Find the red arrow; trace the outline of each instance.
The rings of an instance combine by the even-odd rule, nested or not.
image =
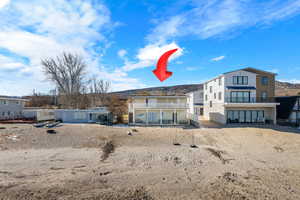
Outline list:
[[[179,49],[174,49],[166,52],[160,57],[157,63],[156,68],[153,72],[160,81],[162,82],[168,78],[172,75],[172,72],[167,71],[167,66],[168,58]]]

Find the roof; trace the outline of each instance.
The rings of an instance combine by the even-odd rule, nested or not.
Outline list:
[[[280,103],[279,107],[278,105],[277,108],[277,117],[281,119],[288,119],[291,113],[296,102],[297,98],[300,98],[300,96],[283,96],[281,97],[276,97],[276,102]]]
[[[249,69],[247,68],[241,68],[243,69],[239,69],[230,71],[223,73],[222,74],[222,75],[234,72],[239,71],[245,71],[250,72],[245,69]],[[251,72],[249,73],[253,73],[255,74],[257,73]],[[257,69],[251,68],[255,70]]]
[[[219,75],[218,76],[211,79],[203,83],[206,83],[214,80],[215,79],[219,78],[219,77],[224,75],[230,73],[238,71],[244,71],[256,74],[258,74],[252,71],[257,71],[265,73],[273,74],[274,75],[278,75],[275,73],[266,71],[254,68],[248,67],[247,68],[243,68],[239,69],[226,72]]]
[[[24,99],[20,97],[14,96],[6,96],[0,95],[0,99],[7,100],[13,100],[26,101],[30,101],[28,99]]]
[[[275,75],[277,75],[277,73],[275,73],[263,70],[255,68],[249,67],[245,68],[242,70],[249,71],[254,73],[256,73],[252,71],[256,71],[270,74]]]

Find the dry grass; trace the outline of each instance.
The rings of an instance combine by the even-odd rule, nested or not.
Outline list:
[[[111,153],[113,153],[115,149],[115,145],[113,141],[111,140],[107,141],[106,141],[104,145],[103,145],[101,149],[102,149],[102,151],[101,160],[103,161],[107,159]]]
[[[226,153],[225,152],[221,150],[217,150],[212,148],[206,148],[210,153],[221,160],[223,164],[229,163],[228,162],[232,159],[225,159],[222,154]]]

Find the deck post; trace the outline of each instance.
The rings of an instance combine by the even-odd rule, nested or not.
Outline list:
[[[160,108],[160,123],[162,126],[162,119],[163,115],[162,114],[162,110]]]

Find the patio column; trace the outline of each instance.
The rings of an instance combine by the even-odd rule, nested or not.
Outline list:
[[[174,125],[178,124],[177,123],[177,112],[175,108],[173,112],[174,114]]]
[[[146,109],[146,123],[148,126],[148,109]]]
[[[160,108],[160,124],[162,124],[162,119],[163,115],[162,114],[162,110]]]

